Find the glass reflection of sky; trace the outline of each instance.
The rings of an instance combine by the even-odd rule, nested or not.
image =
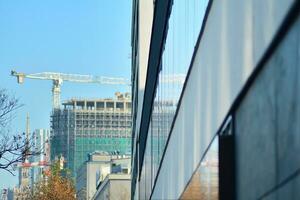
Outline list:
[[[140,177],[148,181],[150,177],[142,177],[150,175],[151,186],[152,188],[163,153],[166,146],[166,142],[170,132],[171,127],[182,91],[187,72],[189,68],[194,50],[200,31],[205,11],[207,6],[208,0],[190,0],[186,1],[180,0],[174,0],[168,24],[168,30],[161,62],[161,69],[158,76],[158,81],[150,121],[148,132],[147,145],[145,152],[145,159],[146,163],[143,167],[148,171],[150,167],[151,172]],[[144,192],[148,193],[149,188]]]

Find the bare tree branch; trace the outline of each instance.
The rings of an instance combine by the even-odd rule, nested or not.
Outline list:
[[[14,97],[9,95],[5,89],[0,89],[0,148],[0,170],[2,169],[14,175],[13,170],[14,172],[14,166],[20,163],[25,161],[28,156],[40,155],[41,150],[37,151],[32,151],[33,143],[33,138],[26,138],[26,133],[10,135],[7,130],[7,126],[11,121],[14,115],[16,110],[24,105],[20,104],[18,99]]]

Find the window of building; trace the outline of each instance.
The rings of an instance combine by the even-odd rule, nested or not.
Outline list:
[[[122,102],[117,102],[116,104],[116,108],[123,109],[124,109],[124,103]]]
[[[114,102],[106,102],[106,108],[114,108]]]

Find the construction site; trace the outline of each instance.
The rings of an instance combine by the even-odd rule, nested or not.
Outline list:
[[[130,86],[130,80],[118,77],[110,77],[74,74],[68,74],[52,72],[45,72],[30,74],[22,73],[12,70],[11,75],[16,77],[18,83],[22,84],[25,79],[48,80],[52,81],[52,105],[53,107],[50,119],[51,129],[50,150],[51,148],[51,161],[63,158],[65,162],[65,167],[69,169],[74,179],[76,176],[76,171],[83,162],[87,160],[87,155],[95,151],[104,151],[113,154],[130,154],[131,148],[131,96],[128,92],[123,94],[119,92],[115,92],[115,98],[95,99],[84,99],[76,98],[70,99],[60,104],[61,88],[64,81],[71,82],[107,85],[119,85]]]
[[[129,93],[122,94],[118,92],[115,93],[115,98],[103,99],[71,99],[62,103],[62,108],[57,109],[53,109],[51,117],[51,160],[54,160],[56,157],[63,156],[65,160],[65,167],[70,169],[73,178],[76,178],[76,171],[88,158],[88,154],[97,151],[104,151],[113,154],[130,154],[131,146],[131,97]]]

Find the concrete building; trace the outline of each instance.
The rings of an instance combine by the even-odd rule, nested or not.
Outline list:
[[[89,159],[78,169],[77,174],[76,183],[77,199],[92,199],[97,190],[97,185],[100,185],[108,175],[113,173],[115,174],[120,173],[125,174],[129,174],[131,170],[131,158],[125,155],[110,155],[106,152],[94,152],[89,155]]]
[[[133,0],[132,34],[132,99],[133,103],[132,148],[132,183],[131,190],[133,199],[287,199],[299,199],[299,168],[300,160],[295,152],[300,150],[299,126],[300,122],[300,100],[299,91],[300,75],[299,64],[300,2],[295,0],[253,1],[244,0],[240,1],[228,0],[221,1],[203,0],[186,1],[176,0]],[[168,77],[175,77],[180,74],[186,76],[183,83],[163,81]],[[174,106],[167,107],[165,102],[172,102]]]
[[[131,148],[131,98],[128,93],[122,94],[117,92],[115,98],[90,100],[71,99],[63,103],[64,109],[56,109],[51,116],[51,126],[52,130],[51,143],[51,160],[54,160],[57,156],[62,155],[66,161],[66,168],[70,169],[76,181],[76,172],[83,163],[88,160],[88,154],[97,151],[103,151],[111,153],[126,154],[130,154]]]
[[[96,193],[92,199],[95,200],[129,200],[131,196],[130,194],[131,192],[131,178],[130,174],[109,174],[104,180],[98,188]]]

